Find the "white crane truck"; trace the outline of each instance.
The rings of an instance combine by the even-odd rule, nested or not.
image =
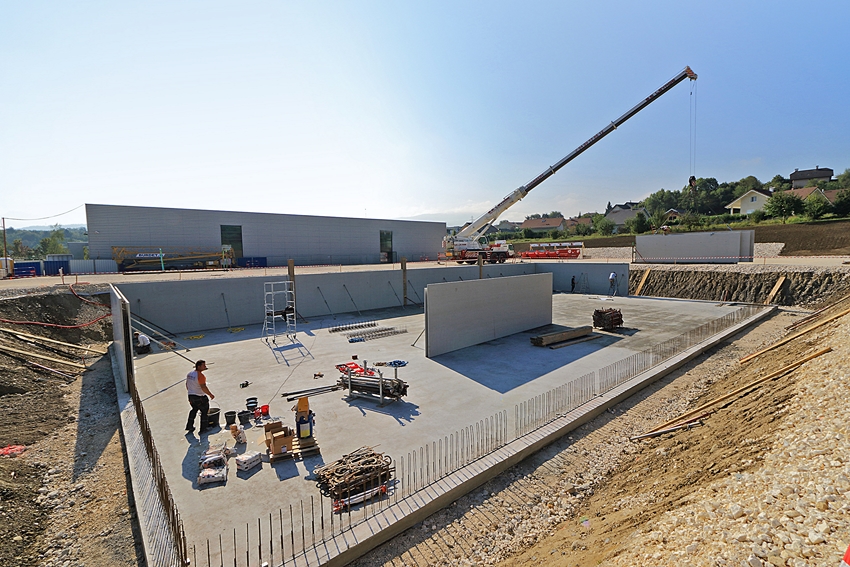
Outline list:
[[[485,233],[501,214],[524,197],[534,188],[547,179],[564,166],[669,90],[685,79],[696,80],[697,76],[687,65],[682,71],[646,98],[585,142],[568,155],[523,186],[519,187],[486,213],[453,235],[446,236],[443,241],[443,247],[447,261],[472,264],[477,263],[479,258],[488,263],[501,263],[514,256],[513,246],[501,239],[490,243]]]

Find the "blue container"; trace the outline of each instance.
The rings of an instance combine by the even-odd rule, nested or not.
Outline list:
[[[238,267],[249,268],[263,267],[267,267],[267,257],[242,257],[236,259],[236,264]]]
[[[16,261],[14,264],[15,277],[28,276],[41,276],[42,272],[41,261],[36,261],[22,262]]]
[[[64,274],[67,275],[70,273],[70,261],[64,260],[45,260],[44,263],[44,269],[45,275],[59,275],[59,269],[62,268]]]

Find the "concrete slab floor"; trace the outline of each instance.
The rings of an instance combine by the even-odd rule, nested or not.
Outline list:
[[[201,548],[221,534],[230,542],[233,529],[255,524],[263,517],[320,494],[311,474],[314,468],[365,445],[396,458],[505,409],[511,436],[513,432],[514,405],[740,308],[734,305],[669,299],[609,297],[557,294],[553,298],[553,324],[575,327],[591,324],[593,309],[614,308],[622,310],[625,328],[619,333],[605,333],[598,339],[555,350],[531,346],[529,338],[537,333],[528,331],[430,359],[424,358],[424,338],[416,339],[424,328],[423,310],[413,307],[371,311],[360,317],[341,315],[298,322],[297,344],[279,335],[276,346],[262,341],[260,324],[234,333],[219,329],[176,337],[192,350],[179,352],[191,360],[206,359],[209,369],[206,374],[224,425],[224,411],[244,409],[249,396],[271,406],[271,415],[282,417],[286,425],[294,426],[293,402],[286,402],[281,393],[335,383],[339,375],[333,365],[350,361],[355,353],[361,362],[405,360],[409,365],[398,369],[398,377],[410,384],[407,397],[380,408],[375,400],[347,399],[342,391],[309,398],[316,417],[315,437],[322,453],[302,461],[284,460],[243,473],[231,462],[227,483],[197,486],[198,457],[208,441],[233,440],[227,431],[215,429],[210,435],[186,434],[184,427],[189,408],[183,379],[193,364],[173,352],[156,352],[136,358],[137,385],[172,494],[184,523],[188,544]],[[407,333],[360,343],[349,343],[342,333],[330,333],[327,328],[360,320],[375,320],[381,325],[407,329]],[[261,427],[247,429],[248,444],[237,451],[265,450]],[[239,386],[244,380],[252,383],[246,389]],[[385,375],[392,375],[392,368],[384,368]],[[314,380],[315,372],[325,376]]]

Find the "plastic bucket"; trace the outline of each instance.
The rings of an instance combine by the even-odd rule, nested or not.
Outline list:
[[[220,424],[220,408],[215,407],[211,407],[208,411],[207,416],[207,427],[218,427]]]
[[[246,399],[246,409],[252,412],[256,409],[257,409],[258,405],[259,405],[256,397],[250,397]]]
[[[228,427],[236,423],[237,417],[237,411],[228,411],[224,413],[225,417],[225,426]]]
[[[243,411],[238,412],[237,416],[240,424],[245,425],[249,424],[253,413],[244,409]]]
[[[261,408],[261,414],[264,416],[269,416],[270,409],[269,405],[262,405]]]

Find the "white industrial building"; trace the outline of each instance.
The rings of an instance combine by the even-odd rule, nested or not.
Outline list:
[[[446,229],[445,222],[409,221],[206,210],[85,204],[89,239],[89,257],[93,259],[115,259],[116,253],[126,255],[184,254],[221,253],[222,247],[231,248],[235,265],[250,266],[284,266],[290,258],[298,265],[333,264],[373,264],[398,261],[402,256],[412,261],[437,258]]]

